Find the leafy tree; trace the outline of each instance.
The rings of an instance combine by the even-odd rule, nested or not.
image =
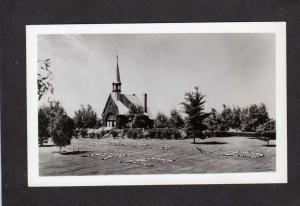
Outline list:
[[[77,112],[76,110],[74,118],[74,122],[76,126],[76,127],[81,128],[96,128],[97,118],[98,120],[96,112],[93,110],[92,106],[88,104],[86,108],[84,105],[81,105],[81,107]]]
[[[129,104],[129,114],[133,115],[132,128],[147,128],[147,119],[145,115],[143,114],[144,112],[144,107],[140,105]]]
[[[50,135],[53,139],[53,142],[58,146],[59,146],[61,152],[61,147],[65,147],[65,146],[70,144],[71,142],[72,136],[73,134],[74,124],[72,120],[66,113],[64,109],[58,101],[51,101],[49,107],[49,123],[47,129],[48,130]]]
[[[257,129],[256,133],[260,136],[261,136],[260,140],[267,141],[267,145],[269,145],[269,141],[272,139],[276,139],[276,124],[275,120],[271,119],[269,119],[269,120],[262,124],[257,127]]]
[[[147,119],[148,120],[146,116],[143,114],[135,114],[133,119],[132,126],[134,128],[147,128],[148,123]]]
[[[232,112],[232,117],[231,126],[232,128],[237,130],[241,130],[241,108],[237,106],[238,107],[233,107]]]
[[[43,142],[49,138],[50,136],[48,129],[48,127],[50,119],[50,112],[49,107],[43,106],[38,109],[38,135],[39,145],[42,146],[43,146]]]
[[[52,73],[50,69],[49,70],[50,64],[50,59],[46,59],[44,60],[40,60],[38,61],[39,65],[38,80],[37,82],[38,86],[38,91],[39,101],[49,90],[53,95],[54,90],[53,86],[51,83],[52,77]]]
[[[103,124],[102,119],[100,118],[98,118],[96,122],[96,123],[95,127],[98,128],[100,128]]]
[[[261,103],[261,104],[257,106],[258,105],[251,105],[249,109],[250,113],[250,117],[252,125],[251,124],[253,131],[256,131],[256,128],[260,125],[265,123],[269,120],[269,116],[267,110],[267,108],[265,104]]]
[[[169,123],[169,119],[168,118],[164,113],[160,112],[159,112],[156,117],[155,122],[156,123],[154,123],[157,128],[164,128],[168,127]]]
[[[231,108],[227,106],[224,103],[223,105],[223,109],[221,113],[220,112],[220,117],[219,117],[221,121],[220,124],[221,122],[220,129],[222,131],[228,131],[230,128],[232,124],[233,116],[233,114]]]
[[[241,109],[240,119],[241,123],[241,130],[245,132],[251,131],[251,127],[249,123],[250,120],[249,115],[249,107],[245,107]]]
[[[184,121],[182,117],[179,112],[175,109],[174,109],[170,111],[169,126],[172,128],[180,128],[184,127]]]
[[[220,123],[218,116],[218,114],[215,108],[212,108],[207,117],[206,119],[205,117],[204,123],[207,127],[207,130],[212,133],[219,131],[219,127]]]
[[[204,106],[205,102],[204,98],[205,96],[200,93],[198,87],[195,87],[195,90],[192,92],[187,92],[185,95],[185,101],[181,103],[184,107],[185,112],[187,115],[187,128],[186,128],[188,135],[192,135],[194,138],[194,142],[195,144],[195,140],[196,136],[197,136],[202,139],[206,138],[203,136],[203,132],[207,127],[204,123],[204,119],[207,118],[208,114],[204,112]]]
[[[253,104],[248,107],[242,109],[241,114],[241,126],[243,131],[255,132],[258,126],[268,121],[269,119],[269,117],[266,106],[266,105],[262,103],[259,105]]]

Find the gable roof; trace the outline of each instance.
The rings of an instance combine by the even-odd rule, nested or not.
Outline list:
[[[136,105],[137,106],[143,106],[143,104],[140,100],[136,95],[133,95],[123,94],[131,103],[132,104]]]
[[[124,94],[120,94],[121,96],[120,100],[118,100],[116,94],[112,92],[111,94],[110,94],[104,109],[104,111],[110,98],[113,100],[116,105],[118,109],[118,113],[122,115],[126,115],[129,114],[129,105],[132,104],[136,105],[137,106],[144,106],[142,101],[135,95]],[[151,119],[154,119],[149,107],[147,107],[147,113],[144,112],[143,114],[147,116]]]
[[[126,107],[126,105],[124,105],[121,101],[117,100],[116,96],[112,93],[111,95],[110,95],[113,100],[115,103],[117,105],[119,114],[128,114],[129,112],[129,107]]]

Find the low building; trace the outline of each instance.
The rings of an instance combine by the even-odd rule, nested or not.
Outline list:
[[[145,123],[145,127],[149,128],[153,127],[154,119],[151,113],[147,103],[147,95],[145,92],[143,95],[142,101],[134,94],[123,94],[121,91],[121,84],[122,86],[120,75],[118,59],[118,54],[117,56],[116,77],[116,81],[112,83],[112,91],[109,95],[102,113],[102,117],[105,127],[112,128],[129,128],[133,126],[133,122],[136,115],[130,112],[130,107],[143,108],[141,113],[141,110],[138,115]]]

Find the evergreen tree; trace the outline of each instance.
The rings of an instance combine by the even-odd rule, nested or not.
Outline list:
[[[204,98],[205,96],[200,93],[198,87],[195,87],[195,90],[192,92],[187,92],[185,95],[185,101],[181,103],[184,107],[185,112],[187,115],[187,126],[186,128],[188,135],[192,135],[194,138],[194,144],[195,142],[195,138],[198,137],[202,139],[206,138],[203,136],[203,131],[208,127],[204,124],[204,120],[208,115],[208,114],[204,112],[204,106],[205,102]]]

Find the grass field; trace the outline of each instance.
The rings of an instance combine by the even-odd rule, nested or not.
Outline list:
[[[275,141],[270,141],[271,146],[266,146],[265,143],[259,140],[247,137],[234,137],[218,138],[214,137],[206,140],[197,140],[198,144],[192,144],[192,139],[178,140],[174,140],[142,139],[138,140],[117,138],[119,139],[108,138],[100,139],[73,139],[71,144],[64,149],[69,150],[92,150],[93,157],[87,154],[65,155],[53,152],[60,150],[56,146],[48,145],[39,148],[39,154],[40,176],[82,175],[126,174],[173,174],[214,173],[245,172],[256,172],[275,171],[275,156],[276,152]],[[255,158],[232,156],[225,156],[224,154],[235,152],[236,151],[246,151],[258,153],[262,153],[264,157]]]

